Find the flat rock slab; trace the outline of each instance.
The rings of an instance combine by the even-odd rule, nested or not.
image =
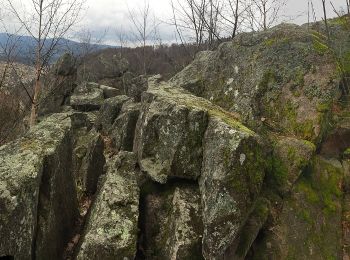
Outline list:
[[[103,102],[104,98],[104,93],[102,89],[100,89],[99,85],[95,83],[82,83],[75,89],[73,94],[70,99],[70,105],[75,109],[81,111],[89,111],[98,110],[101,106]]]

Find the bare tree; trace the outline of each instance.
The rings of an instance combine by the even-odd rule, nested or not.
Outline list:
[[[151,11],[150,7],[149,0],[144,0],[143,5],[136,9],[128,9],[129,18],[132,24],[132,28],[131,32],[133,36],[135,41],[142,47],[142,55],[143,73],[147,75],[147,63],[146,50],[147,44],[151,41],[153,34],[154,36],[154,31],[157,26],[153,15],[153,22],[152,19]]]
[[[253,30],[257,29],[258,30],[266,30],[272,26],[277,22],[279,18],[279,14],[281,10],[285,5],[286,4],[286,0],[252,0],[249,10],[249,19],[250,17],[251,25]]]
[[[123,55],[124,48],[123,50],[123,48],[127,46],[128,42],[128,35],[124,28],[121,25],[120,27],[116,29],[116,34],[118,41],[118,47],[120,47],[120,52],[121,58]]]
[[[45,68],[49,65],[50,60],[54,54],[61,40],[77,22],[84,2],[83,0],[32,0],[25,5],[21,5],[23,8],[16,6],[13,0],[6,0],[9,9],[24,29],[27,34],[35,39],[35,59],[34,63],[36,68],[36,76],[35,81],[33,102],[31,112],[30,123],[31,127],[35,124],[37,116],[37,109],[41,86],[41,78]]]
[[[326,0],[320,0],[322,1],[323,15],[323,20],[325,25],[327,37],[328,39],[329,42],[330,40],[330,33],[327,17],[327,11],[326,4]]]
[[[81,58],[86,56],[98,50],[98,46],[102,44],[108,32],[108,29],[106,29],[98,36],[94,36],[94,32],[86,28],[83,28],[77,35],[77,40],[79,41],[80,45],[78,50],[71,50],[71,52],[77,51],[77,58]],[[69,46],[66,47],[69,49]]]

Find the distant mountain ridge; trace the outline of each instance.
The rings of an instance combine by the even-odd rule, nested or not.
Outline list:
[[[32,59],[34,57],[36,40],[30,36],[9,35],[6,33],[0,33],[0,59],[4,58],[4,53],[3,46],[5,46],[8,41],[12,44],[16,44],[16,48],[15,55],[17,60],[25,63],[29,63]],[[111,48],[119,48],[115,46],[100,44],[93,44],[83,43],[63,38],[59,40],[59,42],[55,52],[50,61],[50,62],[54,62],[63,54],[68,51],[76,55],[80,55],[84,53],[86,49],[96,51]],[[45,45],[47,48],[52,44],[53,39],[47,39]]]

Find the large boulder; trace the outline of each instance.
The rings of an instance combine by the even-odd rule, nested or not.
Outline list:
[[[123,82],[124,90],[126,95],[133,98],[135,102],[140,102],[142,93],[147,90],[148,86],[148,77],[144,75],[143,75],[136,77],[127,77],[130,75],[125,75],[123,78]]]
[[[142,170],[146,171],[152,179],[160,183],[166,183],[168,178],[175,177],[190,179],[197,179],[201,173],[202,151],[202,140],[207,125],[208,117],[207,112],[203,109],[195,107],[197,101],[201,100],[179,89],[172,88],[164,83],[162,84],[151,84],[148,91],[143,93],[142,100],[142,105],[140,117],[137,124],[135,137],[134,150],[138,157]],[[188,102],[193,102],[193,106],[185,103]]]
[[[280,132],[286,135],[292,134],[302,139],[314,142],[320,142],[328,126],[325,122],[330,108],[329,104],[337,97],[339,90],[340,77],[335,75],[336,67],[333,57],[330,53],[322,49],[323,43],[307,29],[296,25],[284,24],[262,32],[244,33],[240,34],[232,41],[221,44],[216,51],[208,51],[199,53],[194,61],[171,80],[172,85],[180,86],[195,94],[211,101],[229,111],[239,113],[246,125],[256,131],[271,130]]]
[[[136,155],[124,152],[113,158],[108,163],[108,169],[101,183],[101,187],[93,204],[90,215],[77,259],[110,259],[131,260],[135,258],[137,249],[138,224],[139,208],[139,189],[137,183]]]
[[[275,188],[281,195],[285,195],[290,192],[293,186],[300,176],[302,172],[310,162],[310,161],[315,154],[316,148],[314,144],[310,142],[290,137],[277,137],[274,145],[272,159],[272,176],[270,176],[269,183],[271,189]]]
[[[60,57],[54,66],[52,70],[55,75],[60,76],[68,76],[72,75],[76,73],[76,61],[73,56],[69,53],[66,53]]]
[[[75,59],[71,55],[67,53],[62,56],[53,67],[48,74],[43,77],[40,96],[39,95],[38,116],[44,116],[49,114],[61,112],[63,106],[69,104],[69,97],[73,92],[75,88],[76,72]]]
[[[344,170],[341,163],[334,159],[325,159],[317,155],[312,161],[308,170],[304,172],[292,189],[290,196],[285,198],[283,206],[274,225],[263,231],[253,247],[251,251],[251,255],[249,259],[270,259],[274,260],[281,259],[343,259],[343,248],[342,243],[343,235],[342,231],[347,219],[342,216],[343,198],[342,184],[343,182]]]
[[[101,83],[106,83],[104,82],[100,82],[101,80],[108,79],[118,78],[122,76],[128,69],[129,64],[127,60],[117,55],[111,55],[101,52],[103,53],[97,54],[92,55],[86,58],[78,68],[78,82],[91,81]]]
[[[85,128],[80,128],[75,131],[75,138],[73,154],[73,161],[75,178],[79,195],[80,198],[83,195],[90,195],[96,193],[98,180],[100,176],[104,172],[103,168],[105,164],[104,149],[104,143],[101,135],[94,130],[90,130],[90,131]]]
[[[54,114],[33,128],[25,137],[0,148],[0,232],[1,236],[0,245],[0,256],[12,256],[16,259],[28,259],[32,258],[43,259],[62,259],[63,249],[71,234],[78,215],[78,209],[74,179],[72,169],[71,118],[66,114]]]

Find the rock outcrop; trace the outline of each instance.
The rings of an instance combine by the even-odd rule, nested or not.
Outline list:
[[[1,211],[0,218],[0,232],[1,236],[0,247],[0,256],[12,256],[17,259],[26,259],[30,258],[43,259],[58,259],[62,257],[65,246],[71,234],[78,216],[78,208],[74,178],[72,170],[72,155],[71,121],[69,116],[65,114],[57,114],[48,118],[34,128],[24,137],[0,148],[0,207]]]
[[[350,143],[349,98],[346,94],[343,75],[338,73],[336,61],[318,34],[296,25],[281,25],[263,32],[242,33],[232,41],[221,44],[217,50],[201,52],[192,63],[168,82],[161,81],[161,77],[135,76],[128,72],[126,63],[117,57],[100,56],[90,64],[78,67],[78,81],[55,93],[52,109],[42,110],[41,122],[24,137],[0,148],[0,257],[13,257],[17,259],[165,259],[173,260],[192,259],[220,260],[231,259],[350,259]],[[58,77],[76,77],[70,58],[65,55],[51,72]],[[334,22],[329,25],[337,27],[335,44],[347,51],[348,32]]]
[[[122,152],[115,158],[110,159],[107,165],[108,169],[102,181],[100,190],[93,204],[83,240],[78,254],[77,259],[134,259],[137,249],[138,222],[139,210],[139,189],[137,182],[136,156],[131,153]]]

